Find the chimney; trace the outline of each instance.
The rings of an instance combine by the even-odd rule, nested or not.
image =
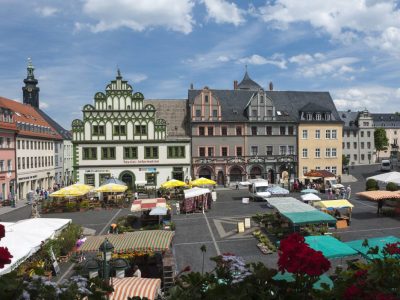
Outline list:
[[[273,82],[271,82],[273,81],[269,82],[269,90],[272,91],[273,91]]]
[[[233,83],[234,85],[234,90],[237,90],[238,88],[238,81],[236,80],[235,79]]]
[[[193,87],[193,83],[190,84],[190,89],[193,90],[194,86]]]

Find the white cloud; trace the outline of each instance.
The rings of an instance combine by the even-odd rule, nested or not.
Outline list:
[[[228,23],[233,24],[237,26],[245,22],[244,16],[243,16],[245,12],[239,8],[238,8],[236,4],[232,2],[228,2],[224,0],[204,0],[202,1],[205,5],[207,10],[207,14],[208,19],[211,19],[220,24],[223,23]]]
[[[227,62],[231,60],[232,59],[228,56],[224,55],[219,55],[221,56],[217,57],[217,61],[220,62]]]
[[[37,7],[34,11],[44,17],[47,17],[52,16],[59,12],[59,9],[58,9],[54,7],[46,6],[42,6],[44,7]]]
[[[400,28],[394,27],[388,27],[388,28],[384,30],[380,36],[376,38],[372,38],[372,37],[367,38],[367,43],[373,46],[388,52],[398,57],[400,57]]]
[[[241,63],[255,65],[262,65],[269,64],[274,65],[282,69],[286,69],[287,68],[286,64],[286,60],[284,58],[281,54],[275,54],[270,58],[268,59],[262,56],[255,54],[253,54],[253,55],[239,59],[238,62]]]
[[[124,77],[130,78],[133,83],[139,83],[148,79],[148,76],[145,74],[137,73],[133,73],[135,74],[128,74]]]
[[[289,62],[298,64],[299,65],[303,65],[308,64],[314,62],[314,57],[309,54],[301,54],[294,56],[290,58],[289,57]]]
[[[390,27],[400,27],[400,13],[395,0],[379,1],[357,0],[321,0],[309,1],[287,0],[278,0],[273,2],[268,2],[266,5],[259,8],[259,12],[263,20],[268,23],[277,28],[286,29],[292,24],[301,22],[309,24],[316,29],[326,33],[332,37],[345,43],[349,43],[359,36],[375,36],[380,34]]]
[[[41,109],[47,109],[49,106],[49,104],[45,102],[41,101],[40,102],[39,104]]]
[[[362,110],[366,108],[372,112],[389,112],[392,107],[392,111],[399,110],[397,104],[400,100],[400,89],[398,89],[377,85],[375,86],[359,86],[343,89],[332,90],[331,93],[338,110],[346,110],[350,109],[355,111]]]
[[[164,27],[170,30],[181,32],[187,34],[192,31],[192,26],[194,22],[192,18],[192,10],[195,3],[191,0],[159,0],[155,1],[141,0],[132,1],[122,0],[116,0],[112,1],[106,0],[84,0],[83,12],[98,22],[91,27],[94,32],[99,32],[117,29],[121,27],[126,27],[136,31],[142,31],[146,29],[157,27]]]

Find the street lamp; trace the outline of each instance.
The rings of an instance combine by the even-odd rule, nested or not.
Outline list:
[[[109,276],[109,266],[108,262],[111,260],[111,256],[114,249],[114,246],[109,242],[107,238],[106,238],[99,248],[99,252],[102,254],[103,268],[103,278],[104,278],[106,282],[108,282]]]

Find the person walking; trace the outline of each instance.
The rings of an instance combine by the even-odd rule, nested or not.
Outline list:
[[[138,200],[138,193],[139,192],[135,191],[134,196],[134,200]]]
[[[378,201],[378,205],[377,214],[378,215],[382,214],[382,209],[384,202],[384,200],[383,199],[379,199]]]
[[[235,184],[236,190],[239,190],[239,182],[236,182],[236,186]]]
[[[329,187],[328,190],[328,198],[329,200],[333,200],[333,198],[332,187]]]
[[[348,185],[347,190],[347,199],[350,200],[351,194],[351,187],[352,186]]]
[[[340,192],[339,189],[335,189],[335,198],[336,200],[339,199]]]

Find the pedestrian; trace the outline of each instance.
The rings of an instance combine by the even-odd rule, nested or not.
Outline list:
[[[48,198],[48,193],[47,189],[44,193],[44,199],[47,200]]]
[[[335,198],[336,200],[339,199],[339,193],[340,193],[339,189],[335,189]]]
[[[139,265],[134,265],[134,270],[133,268],[134,272],[133,277],[141,278],[141,272],[138,266]]]
[[[134,194],[134,199],[137,200],[138,200],[138,193],[136,190]]]
[[[378,214],[379,216],[382,212],[382,206],[383,208],[384,201],[383,199],[379,199],[378,202],[377,216]]]
[[[239,191],[239,182],[237,181],[235,186],[237,191],[238,189]]]
[[[328,190],[328,199],[331,200],[333,199],[333,196],[332,187],[329,187]]]
[[[348,185],[347,190],[347,199],[350,200],[351,194],[351,187],[352,186]]]

